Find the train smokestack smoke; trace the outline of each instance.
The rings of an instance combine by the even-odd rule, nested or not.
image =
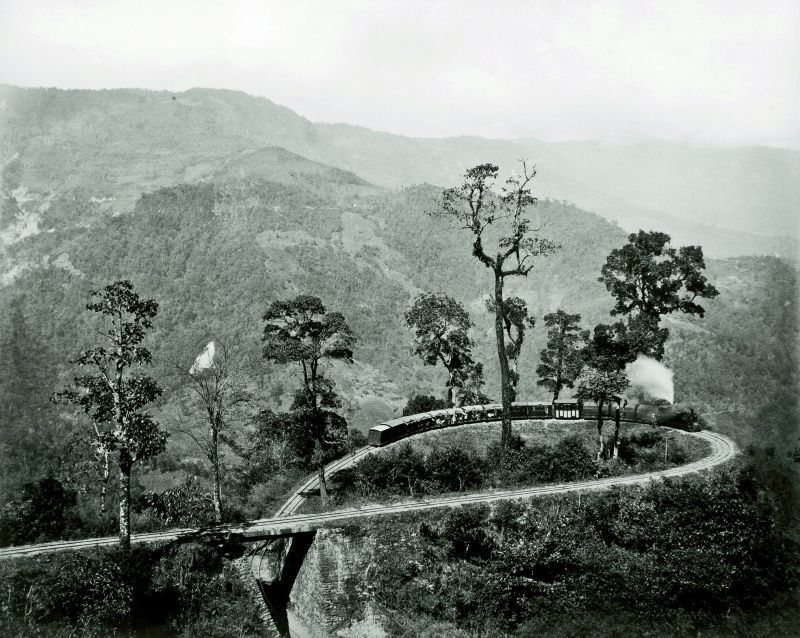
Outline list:
[[[661,363],[649,357],[639,356],[634,362],[626,366],[626,372],[632,387],[638,387],[653,399],[663,399],[674,404],[674,393],[673,372]]]

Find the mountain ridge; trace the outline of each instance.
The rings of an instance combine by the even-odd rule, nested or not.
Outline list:
[[[662,141],[623,145],[579,141],[556,143],[531,140],[491,140],[469,135],[452,138],[411,138],[342,123],[314,123],[283,105],[238,91],[197,88],[182,92],[118,89],[103,91],[17,88],[7,85],[0,87],[0,156],[33,191],[44,176],[55,177],[71,158],[63,149],[70,148],[82,169],[97,187],[101,198],[111,191],[122,191],[130,205],[142,191],[176,182],[207,179],[230,154],[276,145],[314,161],[349,171],[378,186],[392,188],[424,182],[449,187],[470,166],[490,160],[509,172],[521,156],[540,166],[535,191],[543,197],[566,200],[618,222],[629,231],[659,223],[658,229],[676,235],[682,232],[696,235],[711,256],[724,257],[740,254],[775,254],[793,258],[797,255],[797,219],[800,208],[800,152],[766,147],[707,148]],[[107,172],[125,156],[126,171]]]

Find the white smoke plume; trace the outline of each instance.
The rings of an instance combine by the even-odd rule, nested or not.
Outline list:
[[[649,357],[639,356],[634,362],[626,366],[626,373],[630,381],[632,389],[638,387],[653,399],[666,399],[670,404],[674,403],[674,394],[673,371],[668,368],[661,363]]]
[[[210,368],[213,364],[215,353],[215,345],[214,341],[210,341],[207,345],[202,353],[197,357],[189,370],[189,374],[195,374],[205,369]]]

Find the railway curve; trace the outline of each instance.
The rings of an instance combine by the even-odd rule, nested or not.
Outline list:
[[[295,513],[305,499],[305,495],[319,487],[316,475],[306,480],[278,510],[273,517],[255,520],[242,524],[231,524],[197,528],[183,528],[166,531],[131,535],[131,543],[138,544],[209,538],[237,538],[243,541],[290,535],[361,518],[501,501],[581,491],[596,491],[618,486],[646,484],[657,479],[683,476],[708,470],[730,461],[739,453],[735,444],[728,436],[708,431],[690,432],[669,428],[675,432],[705,440],[711,446],[711,453],[698,461],[665,470],[632,475],[484,492],[415,500],[383,505],[377,504],[320,513],[302,514]],[[42,554],[117,545],[119,539],[115,536],[67,541],[60,541],[4,548],[0,548],[0,560],[33,556]],[[326,471],[332,474],[352,465],[367,455],[374,452],[376,448],[366,447],[327,465]]]

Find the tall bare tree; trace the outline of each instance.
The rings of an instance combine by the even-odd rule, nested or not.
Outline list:
[[[499,169],[494,164],[482,164],[467,171],[462,185],[443,191],[438,207],[432,213],[471,233],[472,253],[494,275],[494,289],[491,298],[494,305],[496,343],[501,375],[502,424],[501,437],[501,450],[507,450],[511,443],[511,405],[514,399],[514,388],[507,349],[504,286],[507,277],[528,275],[534,266],[534,257],[550,255],[558,247],[553,241],[533,235],[539,230],[531,227],[530,213],[536,201],[529,188],[536,172],[522,161],[522,175],[510,177],[498,192],[493,188]]]
[[[220,340],[212,340],[206,347],[204,351],[187,370],[184,366],[177,366],[180,372],[186,379],[196,407],[204,414],[205,428],[187,427],[180,430],[186,434],[196,443],[211,464],[213,483],[213,492],[212,496],[215,520],[222,521],[222,473],[220,453],[221,442],[235,448],[235,442],[226,434],[233,422],[240,418],[239,409],[249,403],[251,398],[241,380],[239,371],[235,366],[228,348]]]

